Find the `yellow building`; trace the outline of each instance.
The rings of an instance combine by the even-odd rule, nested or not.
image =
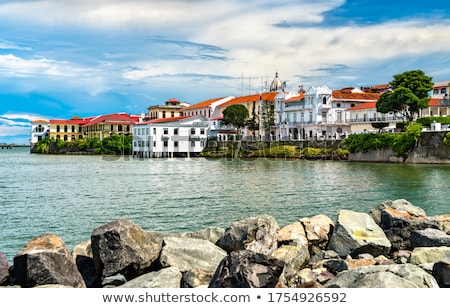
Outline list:
[[[186,103],[182,103],[178,100],[174,98],[172,98],[167,101],[166,101],[165,105],[160,105],[152,106],[148,107],[148,114],[147,119],[150,120],[155,119],[174,118],[182,116],[182,109],[183,109],[189,106],[190,105]]]
[[[113,134],[117,134],[132,135],[132,127],[135,123],[139,122],[139,116],[131,116],[125,113],[117,113],[113,114],[103,115],[87,119],[85,123],[81,127],[84,138],[91,139],[96,138],[100,140]]]
[[[69,120],[50,120],[49,122],[50,130],[49,134],[50,138],[55,139],[61,139],[66,142],[70,141],[74,141],[78,139],[83,139],[82,127],[86,122],[86,120],[79,117],[74,117]]]

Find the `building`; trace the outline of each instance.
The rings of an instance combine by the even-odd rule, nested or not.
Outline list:
[[[40,120],[35,120],[31,122],[30,144],[32,150],[35,145],[38,142],[42,140],[46,137],[50,135],[50,125],[48,121],[39,119]]]
[[[83,139],[82,126],[88,121],[85,119],[83,119],[77,116],[76,116],[68,120],[49,120],[49,135],[51,139],[61,139],[66,142],[72,141],[76,141],[78,139]]]
[[[81,133],[83,138],[88,139],[92,139],[96,138],[100,140],[111,135],[116,134],[131,135],[133,125],[141,121],[141,116],[134,115],[134,116],[123,113],[113,113],[115,114],[101,115],[90,118],[84,120],[84,123],[80,124]]]
[[[182,115],[181,111],[188,106],[190,105],[186,103],[182,103],[178,100],[174,98],[171,98],[165,102],[165,105],[157,105],[148,107],[148,114],[146,119],[148,120],[157,119],[172,118],[176,118],[182,116]]]
[[[136,124],[133,128],[133,155],[146,158],[175,157],[189,157],[198,156],[203,150],[206,145],[207,139],[209,132],[209,122],[207,118],[201,115],[189,117],[183,116],[171,118],[157,119],[150,120]]]
[[[194,116],[201,115],[208,119],[211,119],[217,107],[218,106],[229,101],[235,97],[233,96],[226,96],[228,97],[216,98],[211,99],[192,105],[186,107],[181,110],[181,115],[184,116],[190,116],[190,117]]]
[[[347,109],[350,118],[351,124],[351,132],[354,133],[379,132],[380,128],[378,127],[374,127],[374,125],[384,123],[384,131],[394,132],[396,129],[396,122],[402,122],[403,120],[401,115],[390,112],[386,114],[378,112],[377,113],[376,102],[369,102],[363,103]]]
[[[450,89],[450,82],[449,80],[445,80],[447,81],[435,82],[434,85],[431,95],[431,98],[445,99],[449,99]]]

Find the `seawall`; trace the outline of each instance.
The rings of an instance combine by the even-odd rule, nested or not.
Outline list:
[[[380,149],[364,152],[350,153],[348,157],[348,161],[353,162],[368,162],[391,163],[425,164],[450,164],[450,147],[443,143],[444,138],[448,131],[424,131],[421,136],[417,141],[415,146],[409,153],[399,158],[393,150],[389,148]]]

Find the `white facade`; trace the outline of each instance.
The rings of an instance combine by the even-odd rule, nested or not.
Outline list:
[[[37,143],[38,141],[42,140],[47,136],[49,136],[50,129],[50,125],[48,121],[44,120],[38,120],[31,122],[31,129],[30,144],[33,145]]]
[[[346,118],[345,105],[334,101],[332,98],[332,91],[325,85],[320,87],[310,87],[304,94],[304,98],[295,100],[295,97],[288,99],[279,98],[276,103],[275,110],[277,118],[276,122],[277,132],[277,140],[304,140],[320,138],[340,138],[345,134],[349,132],[349,125]]]
[[[158,157],[185,157],[196,156],[203,150],[206,145],[209,128],[209,122],[204,116],[197,116],[181,119],[165,119],[165,123],[160,120],[152,120],[134,125],[133,130],[133,155],[141,157],[151,158]]]

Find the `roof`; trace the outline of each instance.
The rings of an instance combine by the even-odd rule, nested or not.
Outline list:
[[[285,100],[284,102],[288,103],[291,102],[295,102],[303,100],[305,96],[305,94],[306,93],[302,92],[297,93],[300,95],[296,96],[293,96]]]
[[[431,98],[428,104],[429,107],[439,107],[440,105],[440,101],[443,99],[439,98]]]
[[[370,109],[376,109],[376,101],[374,102],[367,102],[359,104],[353,107],[347,109],[347,111],[365,110]]]
[[[49,123],[52,124],[62,124],[77,125],[81,125],[85,124],[88,120],[84,119],[72,119],[68,120],[57,119],[53,120],[50,120]]]
[[[449,82],[450,82],[448,79],[447,81],[443,81],[437,82],[434,83],[434,88],[444,88],[449,86]]]
[[[379,98],[381,94],[377,93],[368,93],[364,92],[354,91],[350,88],[344,88],[346,89],[338,90],[334,90],[332,91],[332,95],[333,99],[350,100],[369,101],[367,100],[373,101],[377,101]]]
[[[265,101],[274,101],[276,96],[279,92],[264,92],[266,93],[259,94],[255,94],[244,96],[237,97],[220,105],[220,107],[223,107],[236,104],[239,104],[251,102],[259,102],[260,100]]]
[[[211,104],[224,98],[226,97],[222,97],[220,98],[216,98],[207,100],[184,108],[183,111],[186,110],[202,108],[210,107]]]
[[[89,126],[101,123],[104,124],[119,124],[132,125],[136,123],[138,119],[138,117],[129,115],[124,113],[117,113],[115,114],[101,115],[93,118],[84,125]]]
[[[40,119],[32,121],[32,123],[38,123],[49,124],[49,121]]]

